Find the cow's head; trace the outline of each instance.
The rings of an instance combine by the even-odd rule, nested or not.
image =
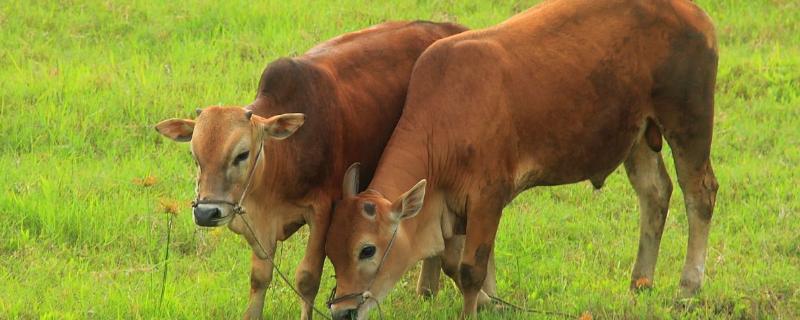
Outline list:
[[[374,190],[366,190],[358,195],[358,164],[349,167],[345,175],[343,185],[343,200],[337,203],[327,234],[326,245],[326,253],[334,267],[336,280],[336,295],[329,305],[334,319],[364,318],[371,307],[386,295],[394,284],[414,261],[408,261],[409,241],[400,234],[394,235],[402,220],[413,217],[421,210],[425,193],[426,181],[422,180],[397,199],[390,200]]]
[[[199,170],[197,178],[197,197],[198,203],[192,212],[197,225],[212,227],[225,225],[231,220],[234,206],[239,200],[249,179],[250,172],[256,169],[258,162],[269,161],[270,154],[262,154],[262,140],[267,139],[284,139],[290,136],[304,123],[305,115],[297,113],[283,114],[267,118],[260,117],[242,108],[236,107],[210,107],[202,111],[198,109],[198,116],[196,120],[180,119],[171,119],[160,122],[155,128],[161,134],[175,141],[182,142],[191,142],[191,151]]]

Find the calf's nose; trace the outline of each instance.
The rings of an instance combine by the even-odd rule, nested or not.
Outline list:
[[[221,216],[221,211],[218,207],[212,206],[208,207],[204,206],[198,206],[194,208],[193,213],[195,220],[195,222],[198,226],[211,227],[217,226],[217,220],[219,220]]]

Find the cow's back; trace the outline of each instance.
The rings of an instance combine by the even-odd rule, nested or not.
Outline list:
[[[547,2],[491,28],[463,33],[438,42],[421,57],[414,72],[406,113],[398,126],[430,131],[435,128],[432,145],[448,146],[448,153],[435,160],[433,169],[440,178],[453,177],[443,183],[464,183],[471,176],[495,175],[516,183],[514,189],[523,189],[531,186],[570,183],[611,172],[624,159],[635,138],[644,129],[645,119],[654,112],[653,94],[660,87],[681,81],[664,73],[671,62],[671,69],[685,67],[682,60],[692,60],[694,54],[715,56],[715,40],[711,23],[702,11],[687,0],[606,0],[600,1],[560,0]],[[495,164],[488,169],[486,163]]]
[[[363,30],[339,36],[316,46],[300,57],[273,62],[264,72],[253,109],[268,114],[299,112],[307,114],[305,125],[293,137],[294,141],[289,152],[294,153],[282,167],[292,168],[285,174],[291,197],[302,197],[315,188],[338,189],[345,168],[355,162],[362,162],[362,185],[366,185],[372,175],[378,159],[402,112],[411,72],[418,57],[430,45],[439,39],[467,30],[455,24],[418,21],[414,22],[388,22]]]

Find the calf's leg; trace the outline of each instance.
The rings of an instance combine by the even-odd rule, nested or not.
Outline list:
[[[312,319],[313,313],[314,301],[319,289],[325,255],[324,250],[325,233],[327,230],[327,219],[329,207],[327,206],[315,212],[316,220],[309,224],[310,232],[309,238],[304,256],[301,262],[296,269],[295,277],[296,287],[302,296],[302,308],[301,319],[306,320]]]
[[[253,252],[252,257],[250,283],[251,284],[250,289],[249,304],[243,318],[249,320],[262,319],[262,314],[264,305],[266,290],[271,282],[273,267],[272,263],[268,260],[261,259]]]
[[[640,234],[637,258],[633,270],[631,280],[631,289],[638,289],[649,288],[652,284],[655,267],[657,261],[664,225],[668,212],[669,203],[672,191],[672,184],[663,162],[661,154],[650,149],[643,137],[640,141],[635,144],[630,154],[624,163],[628,178],[634,189],[639,199],[640,213]]]

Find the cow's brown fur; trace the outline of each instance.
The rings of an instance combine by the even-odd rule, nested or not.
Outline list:
[[[454,24],[419,22],[385,23],[360,31],[347,34],[318,45],[300,57],[279,59],[268,66],[261,77],[255,102],[245,108],[229,108],[213,107],[203,110],[195,123],[190,120],[168,120],[156,126],[160,132],[176,140],[191,140],[193,152],[201,168],[198,180],[198,198],[236,202],[242,193],[249,168],[256,170],[250,191],[244,202],[248,214],[243,218],[236,216],[228,226],[236,232],[243,234],[254,249],[250,303],[244,318],[261,318],[266,287],[272,279],[272,266],[264,257],[274,252],[276,242],[286,239],[305,223],[311,226],[305,255],[296,272],[296,285],[306,301],[313,302],[318,290],[324,257],[323,241],[333,201],[341,196],[340,183],[346,163],[361,162],[364,169],[363,181],[369,181],[378,159],[401,113],[413,64],[425,48],[438,39],[464,31],[463,27]],[[294,134],[284,141],[269,138],[281,134],[264,129],[271,116],[299,112],[306,115],[301,128],[289,128]],[[239,169],[229,169],[231,161],[243,146],[250,150],[250,164]],[[250,219],[260,241],[268,252],[263,252],[241,219]],[[252,163],[263,137],[264,142],[262,158],[258,164]],[[302,318],[311,318],[311,304],[304,302]],[[245,111],[255,113],[249,121]],[[272,130],[284,130],[286,126],[276,126]]]
[[[716,39],[710,19],[694,4],[685,0],[557,0],[546,2],[491,28],[463,33],[434,43],[420,58],[414,69],[404,112],[386,148],[367,192],[345,198],[335,211],[328,236],[326,251],[335,268],[339,295],[368,290],[381,298],[414,262],[448,250],[448,241],[465,221],[466,242],[454,277],[464,296],[464,315],[475,314],[477,294],[483,281],[503,207],[519,193],[531,187],[567,184],[589,179],[597,186],[623,162],[640,200],[642,213],[639,252],[631,282],[652,277],[672,187],[659,152],[662,132],[672,149],[689,216],[689,248],[680,287],[689,295],[699,288],[702,277],[708,232],[717,186],[709,160],[713,121],[713,100],[717,61]],[[398,213],[398,204],[420,190],[402,194],[422,179],[427,179],[424,204],[417,218],[402,220],[416,213]],[[380,260],[394,228],[399,228],[397,238],[378,275],[371,266]],[[355,253],[365,242],[377,245],[376,259],[359,260]],[[376,204],[377,218],[366,220],[361,212],[365,203]],[[356,307],[354,301],[344,301],[333,309],[344,310]]]

